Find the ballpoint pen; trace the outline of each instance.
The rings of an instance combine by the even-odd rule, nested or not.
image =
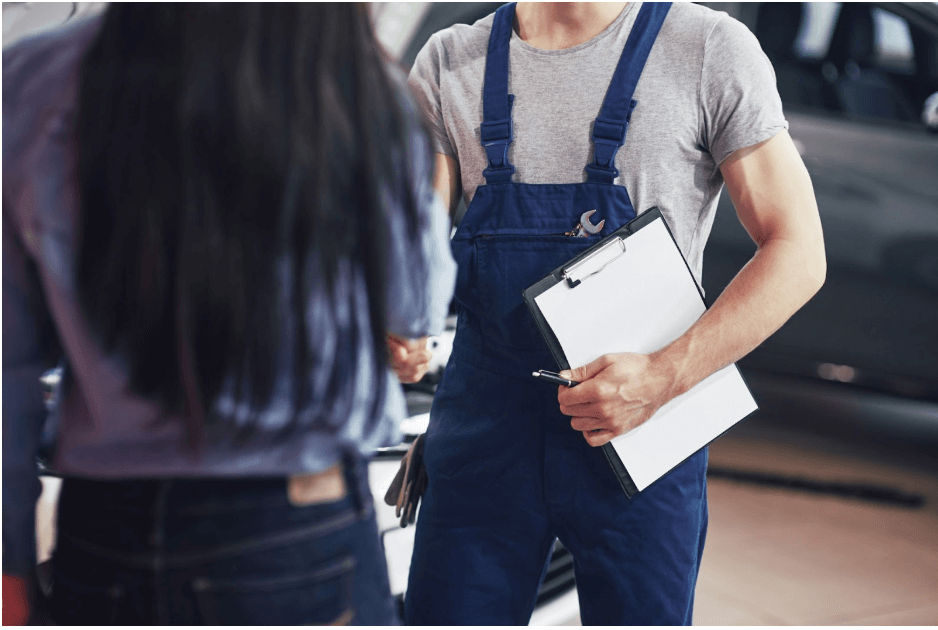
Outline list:
[[[568,387],[574,387],[580,384],[578,381],[574,381],[563,377],[556,373],[544,370],[539,370],[532,373],[532,376],[553,384],[562,385]]]

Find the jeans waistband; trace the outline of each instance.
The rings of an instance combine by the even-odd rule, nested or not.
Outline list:
[[[286,477],[228,479],[163,479],[107,481],[65,478],[59,505],[59,538],[67,545],[130,566],[145,566],[157,554],[162,554],[167,563],[186,564],[248,548],[270,548],[328,534],[334,529],[348,526],[373,516],[373,504],[367,480],[367,461],[350,457],[343,461],[347,495],[339,500],[294,507],[289,501]]]

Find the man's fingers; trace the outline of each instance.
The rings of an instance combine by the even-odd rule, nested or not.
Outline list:
[[[418,365],[429,363],[432,358],[432,352],[425,350],[420,350],[422,351],[411,352],[402,357],[392,357],[392,363],[395,368],[406,368]]]
[[[603,421],[593,417],[582,417],[575,417],[571,419],[571,427],[575,430],[583,432],[587,432],[597,430],[605,430],[606,425]]]
[[[594,376],[613,363],[613,361],[610,355],[604,355],[587,364],[570,370],[564,370],[559,373],[562,377],[582,382],[594,377]]]
[[[403,346],[393,343],[389,345],[390,357],[392,361],[396,363],[405,362],[407,359],[408,352]]]
[[[584,403],[586,404],[568,405],[560,404],[560,411],[565,415],[572,417],[586,417],[599,418],[605,416],[604,410],[601,403]]]
[[[601,446],[611,441],[615,436],[612,431],[606,430],[602,430],[594,432],[587,431],[583,432],[584,437],[590,446],[597,447]]]
[[[409,351],[401,345],[389,345],[390,355],[390,359],[394,368],[397,369],[419,364],[427,363],[432,359],[433,355],[432,351],[425,349],[420,349]]]
[[[559,386],[558,401],[561,405],[567,407],[595,402],[601,400],[601,390],[605,386],[595,381],[589,380],[571,388]]]
[[[389,333],[388,332],[387,337],[389,341],[404,347],[406,350],[411,351],[426,349],[428,337],[422,337],[414,339],[410,339]]]

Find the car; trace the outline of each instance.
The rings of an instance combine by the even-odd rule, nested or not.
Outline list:
[[[821,415],[832,424],[885,437],[933,432],[938,426],[938,136],[933,118],[938,87],[938,6],[934,3],[729,3],[717,4],[751,28],[774,65],[790,133],[812,179],[825,234],[828,262],[827,281],[818,294],[760,347],[739,362],[761,405],[792,422],[801,417],[812,423]],[[704,257],[704,288],[709,301],[717,297],[756,249],[735,215],[729,195],[722,195]]]

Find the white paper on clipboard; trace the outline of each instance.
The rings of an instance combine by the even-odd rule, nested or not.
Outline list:
[[[685,332],[706,310],[695,282],[663,221],[660,217],[625,239],[625,253],[604,266],[600,272],[585,278],[574,288],[561,281],[534,299],[550,326],[571,366],[582,366],[605,354],[627,352],[647,354],[659,350]],[[758,408],[735,365],[730,365],[707,378],[689,391],[666,404],[647,422],[611,442],[638,490],[642,490]]]

